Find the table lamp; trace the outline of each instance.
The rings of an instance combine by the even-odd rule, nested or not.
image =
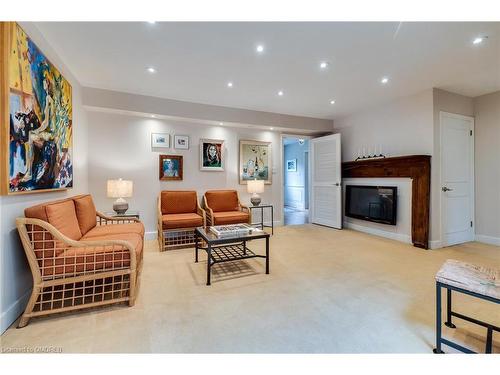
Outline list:
[[[252,193],[251,202],[254,206],[258,206],[261,202],[261,197],[257,194],[265,192],[264,191],[264,180],[249,180],[247,184],[247,191],[248,193]]]
[[[107,196],[110,198],[117,198],[113,205],[113,210],[118,214],[123,214],[127,211],[129,206],[124,198],[132,197],[133,187],[133,182],[129,180],[122,180],[121,178],[117,180],[107,180]]]

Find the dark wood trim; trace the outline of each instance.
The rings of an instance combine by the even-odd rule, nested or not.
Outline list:
[[[182,180],[183,178],[183,156],[181,155],[159,155],[159,179],[163,181],[169,181]],[[174,159],[178,160],[179,164],[179,171],[178,176],[174,177],[172,177],[164,176],[163,171],[163,161],[166,159]]]
[[[396,178],[403,177],[412,178],[412,242],[414,246],[426,249],[429,249],[429,230],[430,196],[431,156],[427,155],[414,155],[410,156],[393,157],[381,159],[372,159],[346,162],[342,163],[342,178],[369,178],[392,177]]]

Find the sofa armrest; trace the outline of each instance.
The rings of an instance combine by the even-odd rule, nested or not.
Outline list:
[[[213,224],[214,222],[213,211],[208,205],[206,197],[204,196],[203,198],[204,206],[207,215],[206,216],[207,225],[210,226],[215,225]]]
[[[70,239],[50,224],[42,220],[30,218],[16,218],[16,225],[33,275],[36,280],[46,279],[53,279],[57,277],[73,277],[79,275],[103,273],[120,269],[129,269],[135,272],[137,265],[136,250],[128,241],[120,240],[81,240],[77,241]],[[65,270],[56,274],[57,268]],[[125,261],[130,262],[128,266],[124,266]]]
[[[119,224],[123,224],[130,223],[140,222],[140,220],[134,217],[118,217],[118,218],[105,215],[97,210],[96,214],[97,218],[97,225]]]
[[[248,224],[250,224],[252,223],[252,219],[251,214],[252,216],[252,211],[248,208],[249,207],[240,203],[242,202],[238,202],[239,204],[240,211],[247,213],[249,215]]]
[[[203,227],[206,228],[207,222],[206,216],[206,212],[197,202],[197,214],[201,216],[202,216],[203,220]]]

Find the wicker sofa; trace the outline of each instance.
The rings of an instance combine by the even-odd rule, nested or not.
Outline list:
[[[207,225],[223,225],[243,223],[251,224],[251,216],[249,208],[241,204],[238,194],[236,190],[209,190],[204,195],[204,206],[207,212]]]
[[[16,219],[17,228],[29,263],[33,278],[33,291],[17,327],[24,327],[32,317],[121,302],[127,302],[130,306],[134,305],[138,289],[139,276],[142,265],[144,240],[144,225],[136,218],[110,218],[96,211],[91,195],[81,195],[66,199],[46,203],[25,209],[25,217]]]
[[[191,247],[195,242],[194,231],[195,227],[206,226],[206,214],[199,204],[196,191],[161,191],[158,198],[157,224],[159,247],[160,251],[171,249]]]

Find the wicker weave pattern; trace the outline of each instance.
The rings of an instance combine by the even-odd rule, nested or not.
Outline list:
[[[19,323],[19,327],[25,326],[31,317],[95,306],[128,301],[130,306],[135,302],[139,270],[142,265],[142,251],[139,260],[133,245],[128,241],[116,240],[74,241],[65,236],[50,224],[42,220],[30,218],[17,218],[16,224],[31,270],[34,284],[32,293],[25,311]],[[98,213],[97,218],[98,225],[117,224],[137,221],[137,219],[112,219]]]

